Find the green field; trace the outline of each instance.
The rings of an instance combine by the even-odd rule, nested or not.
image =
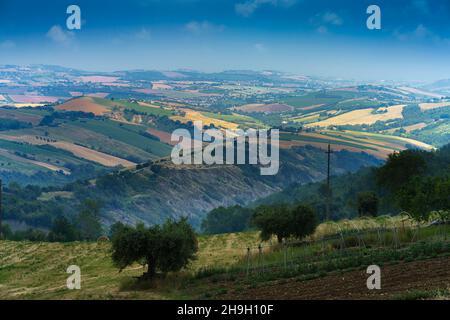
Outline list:
[[[317,92],[306,94],[308,95],[291,97],[282,100],[282,102],[297,108],[308,107],[308,106],[324,104],[325,105],[335,104],[343,100],[351,99],[357,97],[358,93],[347,92],[341,91],[329,91],[325,92]]]
[[[238,124],[240,128],[245,129],[251,128],[256,129],[268,127],[265,125],[259,120],[258,120],[246,115],[236,114],[229,115],[227,114],[221,114],[209,112],[200,112],[205,116],[211,118],[225,121]]]
[[[77,121],[73,124],[79,127],[104,135],[110,139],[113,139],[135,147],[153,155],[153,157],[163,157],[168,155],[171,149],[169,146],[154,139],[142,135],[142,132],[146,132],[146,127],[137,125],[124,124],[109,120],[100,121],[92,119]],[[118,149],[117,152],[121,152]]]

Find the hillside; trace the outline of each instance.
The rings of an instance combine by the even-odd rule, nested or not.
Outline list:
[[[132,167],[139,163],[167,156],[172,148],[147,132],[148,127],[131,121],[116,121],[109,117],[94,116],[90,109],[68,112],[56,112],[52,109],[22,109],[0,108],[0,124],[12,118],[17,122],[13,125],[0,131],[0,176],[5,183],[15,182],[24,185],[28,184],[47,185],[59,185],[82,179],[92,178],[100,174],[120,168]]]
[[[7,220],[20,220],[32,225],[46,227],[51,219],[49,211],[62,210],[69,217],[76,215],[80,202],[87,198],[94,199],[102,204],[102,220],[105,225],[109,225],[117,221],[121,221],[133,224],[139,221],[151,224],[164,222],[168,218],[187,216],[192,224],[197,227],[207,212],[219,206],[243,205],[281,190],[293,183],[307,183],[324,179],[326,172],[326,155],[322,150],[311,147],[298,147],[287,150],[282,150],[280,154],[280,170],[276,176],[261,176],[257,166],[244,165],[212,166],[174,166],[171,161],[160,161],[136,170],[127,170],[103,176],[88,182],[81,181],[62,188],[53,188],[49,190],[35,190],[31,193],[26,191],[6,190],[5,195],[6,206],[5,213]],[[358,154],[344,151],[335,152],[333,174],[340,174],[355,171],[364,166],[378,165],[381,161],[364,153]],[[60,191],[69,192],[63,198],[51,196]],[[40,208],[38,213],[26,209],[32,204]],[[19,209],[16,204],[23,202]]]
[[[339,176],[335,176],[331,178],[331,185],[333,196],[332,210],[334,219],[345,217],[350,218],[357,216],[357,201],[358,193],[363,192],[374,192],[380,199],[379,208],[380,214],[391,214],[400,212],[394,200],[390,197],[386,190],[377,185],[376,168],[363,168],[355,173],[349,173]],[[319,182],[301,185],[290,186],[282,191],[273,194],[263,199],[256,201],[253,205],[264,204],[305,202],[314,206],[320,215],[324,216],[325,205],[323,195],[323,182]],[[425,161],[425,168],[422,173],[426,177],[437,177],[447,181],[447,185],[450,178],[450,143],[436,151],[428,152],[415,151]]]

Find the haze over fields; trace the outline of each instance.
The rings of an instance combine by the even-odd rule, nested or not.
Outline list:
[[[450,141],[449,119],[450,101],[447,90],[440,85],[438,90],[426,82],[420,85],[401,82],[364,82],[302,76],[272,71],[228,71],[213,73],[186,71],[142,71],[94,72],[42,65],[20,66],[0,66],[0,96],[0,176],[6,185],[37,185],[41,187],[32,198],[43,206],[42,217],[31,212],[12,211],[7,213],[8,220],[21,224],[48,228],[51,214],[47,207],[58,203],[68,215],[75,215],[78,203],[88,196],[102,199],[102,221],[106,226],[118,221],[129,222],[161,223],[168,217],[188,216],[191,222],[198,227],[207,212],[219,206],[244,205],[284,189],[291,184],[324,180],[326,161],[323,151],[331,144],[334,151],[332,173],[339,174],[355,171],[362,167],[380,164],[392,152],[413,148],[429,151],[442,146]],[[177,169],[168,158],[176,142],[171,140],[172,131],[182,128],[194,132],[194,121],[202,121],[204,128],[216,128],[236,133],[240,130],[276,128],[280,130],[280,172],[271,179],[254,174],[257,168],[235,166],[182,166]]]

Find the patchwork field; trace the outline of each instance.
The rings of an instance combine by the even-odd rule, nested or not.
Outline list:
[[[5,108],[0,108],[0,118],[7,119],[12,119],[23,122],[28,123],[32,123],[30,124],[35,125],[39,124],[46,112],[42,112],[41,114],[34,114],[29,111],[31,110],[20,110]]]
[[[217,119],[210,117],[201,112],[183,108],[179,110],[184,112],[184,116],[172,116],[171,119],[175,121],[179,121],[183,123],[198,121],[202,121],[204,125],[213,125],[220,128],[234,130],[238,129],[239,125],[228,121]]]
[[[385,130],[384,132],[389,133],[391,134],[400,129],[406,130],[404,131],[408,133],[415,131],[416,130],[420,130],[426,127],[427,125],[428,124],[421,122],[423,123],[418,123],[413,125],[402,127]]]
[[[405,105],[398,105],[385,108],[381,108],[377,109],[371,108],[351,111],[325,120],[305,125],[308,127],[323,127],[345,125],[361,125],[365,124],[370,125],[375,123],[378,121],[385,121],[402,118],[402,112]]]
[[[284,112],[291,111],[294,109],[293,107],[285,104],[248,104],[236,108],[234,109],[244,112],[249,113],[253,112],[260,113],[280,113]]]
[[[420,109],[423,111],[431,110],[439,108],[450,107],[450,102],[441,102],[439,103],[423,103],[419,104]]]
[[[290,133],[281,133],[280,138],[280,147],[285,148],[290,148],[294,146],[300,146],[311,145],[326,150],[330,142],[334,150],[347,150],[353,152],[365,152],[373,155],[379,158],[385,158],[392,152],[404,150],[410,145],[426,150],[432,150],[433,146],[411,139],[401,137],[370,133],[365,132],[347,131],[324,130],[319,132],[294,134]]]
[[[23,142],[28,144],[37,145],[47,145],[52,146],[59,149],[65,150],[80,158],[95,162],[107,167],[113,167],[121,165],[127,167],[135,165],[135,163],[122,159],[75,144],[69,142],[63,141],[57,141],[49,139],[45,140],[41,137],[31,136],[12,136],[0,135],[0,139],[9,140],[7,141]],[[50,169],[56,167],[49,164],[44,164]],[[55,170],[56,171],[60,170],[60,168]]]

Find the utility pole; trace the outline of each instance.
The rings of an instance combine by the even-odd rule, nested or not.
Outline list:
[[[0,240],[4,239],[3,238],[2,220],[2,181],[0,178]]]
[[[326,203],[326,219],[328,220],[330,219],[331,201],[332,195],[330,181],[330,165],[331,155],[333,152],[331,149],[331,144],[328,144],[328,151],[326,152],[327,156],[327,183],[326,198],[327,196]]]

